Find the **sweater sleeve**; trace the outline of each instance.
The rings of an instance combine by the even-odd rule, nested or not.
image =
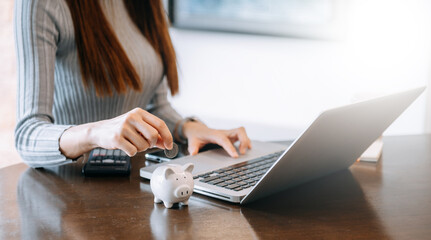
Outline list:
[[[146,108],[147,111],[155,115],[160,118],[165,122],[172,134],[174,133],[175,126],[178,121],[182,120],[182,118],[173,108],[167,99],[168,89],[166,78],[164,78],[161,83],[156,90],[155,94]]]
[[[15,130],[15,145],[19,154],[27,165],[34,167],[45,167],[59,165],[71,162],[72,160],[66,158],[61,152],[59,148],[59,140],[62,134],[71,125],[56,125],[52,112],[54,93],[54,76],[55,60],[58,42],[60,37],[58,25],[56,19],[59,19],[58,2],[49,0],[16,0],[15,5],[14,24],[17,61],[18,84],[17,103],[17,124]]]

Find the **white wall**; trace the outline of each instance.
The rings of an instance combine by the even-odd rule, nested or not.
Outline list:
[[[430,4],[425,0],[403,0],[395,1],[383,0],[353,1],[349,9],[349,31],[344,41],[325,41],[239,34],[172,29],[171,34],[177,52],[180,69],[180,95],[172,99],[173,104],[179,112],[185,115],[197,115],[212,127],[227,128],[245,125],[251,138],[265,140],[286,139],[296,137],[323,109],[350,103],[353,98],[384,94],[427,84],[429,78],[431,53],[430,48]],[[426,94],[424,94],[386,131],[385,135],[412,134],[419,134],[425,131]]]
[[[0,156],[2,156],[0,163],[0,168],[14,164],[20,161],[19,156],[14,147],[14,139],[13,130],[15,125],[16,81],[16,65],[13,32],[13,0],[0,0],[0,95],[2,99],[0,103]]]

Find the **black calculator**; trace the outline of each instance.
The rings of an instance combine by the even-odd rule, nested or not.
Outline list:
[[[82,173],[86,176],[102,176],[109,175],[126,176],[130,174],[131,167],[131,163],[130,158],[126,153],[119,149],[111,150],[100,148],[96,148],[91,151],[87,162],[82,169]]]

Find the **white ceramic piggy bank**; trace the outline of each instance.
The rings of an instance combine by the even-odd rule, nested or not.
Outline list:
[[[192,163],[188,163],[183,166],[176,164],[168,164],[157,168],[153,173],[150,182],[151,189],[154,195],[154,202],[159,203],[163,202],[166,208],[171,208],[174,203],[181,203],[187,206],[189,198],[193,192],[194,184],[192,173],[194,166]]]

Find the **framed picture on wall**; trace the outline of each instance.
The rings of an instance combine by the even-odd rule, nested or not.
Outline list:
[[[169,14],[171,20],[174,27],[189,29],[234,32],[256,34],[296,37],[326,39],[337,39],[343,36],[346,20],[345,18],[346,14],[348,1],[344,0],[168,0]]]

